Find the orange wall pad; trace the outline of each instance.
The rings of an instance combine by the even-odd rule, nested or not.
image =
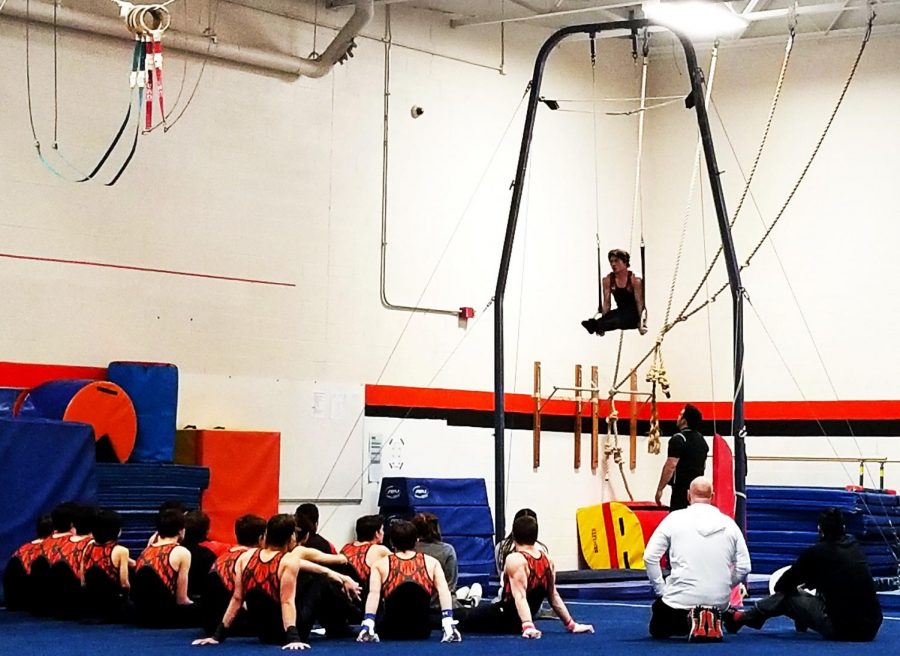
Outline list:
[[[210,468],[210,483],[201,500],[203,510],[209,515],[211,522],[210,539],[234,544],[234,523],[237,518],[248,513],[260,515],[266,519],[278,512],[280,469],[280,432],[216,430],[198,430],[193,431],[179,431],[178,441],[186,440],[188,444],[193,440],[195,447],[195,463]]]
[[[799,420],[804,419],[833,420],[892,420],[900,418],[900,400],[839,400],[829,401],[816,400],[812,401],[746,401],[745,408],[747,420]],[[365,393],[366,405],[371,407],[386,406],[396,407],[480,411],[493,411],[493,392],[434,388],[422,388],[384,385],[366,385]],[[505,412],[530,414],[534,408],[534,398],[527,394],[507,393],[505,397]],[[731,402],[711,402],[693,401],[706,418],[716,417],[720,421],[730,420]],[[575,415],[574,401],[553,399],[542,404],[542,415]],[[658,404],[660,420],[675,420],[683,407],[685,402],[660,400]],[[637,418],[648,421],[650,415],[649,403],[640,403]],[[608,403],[601,397],[599,413],[604,417],[608,412]]]

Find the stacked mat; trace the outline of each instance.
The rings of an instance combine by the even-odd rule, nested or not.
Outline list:
[[[209,486],[210,470],[205,467],[158,464],[96,464],[97,491],[98,506],[119,512],[123,519],[123,529],[120,543],[129,548],[133,557],[142,550],[155,530],[155,523],[160,505],[165,501],[178,500],[190,509],[200,509],[201,493]]]
[[[747,537],[754,573],[770,573],[792,562],[805,548],[818,541],[817,516],[822,510],[834,506],[844,513],[847,532],[856,537],[867,559],[874,576],[896,576],[898,572],[898,558],[900,551],[900,499],[897,495],[878,492],[857,492],[834,488],[758,486],[749,486],[748,491]]]
[[[396,517],[410,520],[418,512],[428,512],[438,517],[443,540],[449,543],[455,548],[459,565],[459,587],[476,582],[486,585],[495,572],[493,538],[493,524],[484,479],[446,479],[384,478],[379,498],[380,511],[387,519]]]

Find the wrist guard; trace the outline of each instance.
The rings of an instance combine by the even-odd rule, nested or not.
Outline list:
[[[212,636],[218,643],[222,643],[226,640],[228,631],[227,627],[221,621],[216,628]]]

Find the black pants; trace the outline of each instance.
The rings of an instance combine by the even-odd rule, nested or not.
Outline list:
[[[126,621],[129,617],[128,608],[128,592],[122,588],[118,579],[111,578],[98,567],[91,567],[85,572],[83,593],[84,607],[84,616],[87,620],[92,621],[119,623]]]
[[[431,634],[430,611],[430,596],[425,590],[415,583],[403,583],[394,590],[390,596],[385,599],[380,617],[376,618],[376,630],[380,637],[389,640],[424,640],[429,638]]]
[[[757,629],[762,628],[768,618],[784,615],[792,619],[799,625],[812,629],[827,639],[835,639],[836,635],[831,620],[827,615],[824,598],[804,593],[787,594],[779,592],[762,599],[756,603],[754,607],[744,612],[741,620],[741,624]]]
[[[688,487],[673,486],[671,492],[670,504],[669,505],[671,511],[683,509],[688,507]]]
[[[661,598],[657,598],[652,606],[649,630],[651,637],[661,639],[677,636],[688,636],[691,627],[690,609],[679,609],[673,608],[664,603]]]
[[[318,623],[326,631],[326,637],[333,638],[347,637],[352,634],[349,627],[350,622],[359,623],[362,619],[360,607],[353,604],[338,584],[320,575],[303,573],[298,578],[296,599],[297,613],[297,627],[301,637],[308,636],[314,624]]]
[[[462,608],[454,612],[454,616],[459,622],[459,629],[463,634],[470,633],[513,635],[519,635],[522,630],[521,620],[514,604],[501,602],[496,602],[490,605],[471,608]]]
[[[8,563],[3,575],[3,587],[6,606],[8,610],[27,610],[30,605],[30,591],[28,583],[29,578],[24,566],[19,558],[13,557]]]
[[[633,312],[624,311],[617,309],[612,309],[594,321],[594,331],[598,333],[606,332],[616,330],[625,330],[638,328],[640,321],[640,316]]]

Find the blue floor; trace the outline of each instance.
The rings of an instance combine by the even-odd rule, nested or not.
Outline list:
[[[745,630],[736,635],[727,636],[725,644],[693,645],[679,639],[657,642],[645,637],[650,606],[609,602],[571,602],[570,609],[579,621],[593,623],[597,632],[593,635],[575,636],[566,633],[560,622],[552,620],[540,621],[537,626],[544,632],[544,639],[530,642],[514,637],[482,636],[465,636],[461,644],[441,645],[436,632],[431,643],[387,643],[359,645],[350,640],[330,642],[313,637],[313,652],[320,654],[355,653],[389,654],[393,656],[422,656],[426,654],[450,652],[482,656],[522,656],[523,651],[533,654],[574,654],[595,653],[604,656],[631,656],[651,654],[691,653],[746,654],[752,656],[794,656],[799,652],[808,653],[815,649],[817,656],[859,656],[892,654],[900,642],[900,617],[895,613],[886,620],[876,641],[868,644],[828,643],[811,633],[801,634],[794,632],[792,623],[783,619],[771,621],[763,631]],[[121,626],[91,626],[47,620],[38,620],[25,615],[0,610],[0,655],[97,655],[124,656],[128,654],[179,656],[202,653],[251,654],[279,654],[278,647],[261,645],[252,639],[235,638],[218,647],[192,647],[189,642],[199,634],[193,630],[158,631]]]

